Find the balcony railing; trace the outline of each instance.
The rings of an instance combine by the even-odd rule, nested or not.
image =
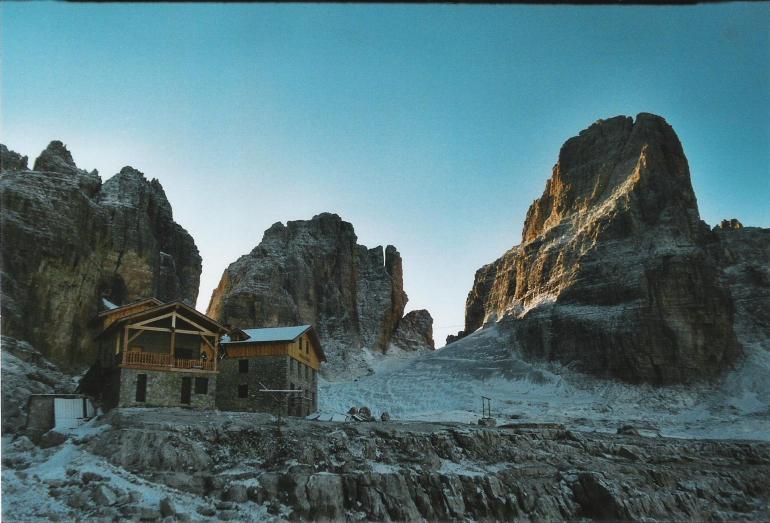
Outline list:
[[[137,352],[123,352],[122,365],[133,367],[158,367],[168,369],[183,369],[193,371],[207,371],[212,372],[216,370],[213,361],[194,359],[189,359],[171,358],[170,354],[163,353]]]

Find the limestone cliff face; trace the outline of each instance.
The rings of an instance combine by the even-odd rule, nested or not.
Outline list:
[[[97,171],[87,172],[78,168],[62,142],[54,141],[35,161],[33,170],[28,170],[26,159],[2,146],[2,176],[0,183],[2,194],[2,294],[3,334],[32,344],[53,361],[70,368],[89,365],[94,354],[92,321],[99,309],[102,295],[119,304],[143,297],[156,296],[162,300],[181,299],[192,304],[196,299],[201,266],[200,257],[192,239],[172,218],[170,206],[158,181],[149,182],[137,171],[127,167],[103,185]]]
[[[720,267],[707,248],[716,238],[700,219],[685,156],[674,130],[660,117],[642,113],[634,120],[623,116],[599,121],[565,143],[542,196],[531,205],[525,221],[521,244],[478,271],[467,301],[465,334],[479,328],[484,322],[502,319],[513,343],[529,356],[575,363],[582,369],[595,374],[656,383],[677,383],[714,375],[727,368],[740,351],[733,328],[734,304],[720,278]]]
[[[207,314],[221,322],[241,327],[265,327],[304,323],[315,325],[328,358],[327,374],[344,375],[362,366],[361,349],[365,347],[385,352],[402,318],[407,299],[403,287],[401,258],[394,246],[368,248],[358,244],[353,226],[335,214],[323,213],[310,220],[291,221],[286,224],[276,223],[265,232],[261,243],[248,254],[241,257],[225,270],[219,285],[212,295]],[[427,328],[433,328],[431,319]]]
[[[125,302],[127,296],[143,296],[152,295],[164,301],[179,299],[193,306],[197,298],[202,261],[192,237],[173,219],[171,206],[160,183],[155,179],[147,181],[142,173],[130,167],[124,167],[120,172],[105,182],[98,196],[99,203],[109,214],[110,243],[108,255],[103,261],[103,270],[114,275],[115,279],[110,290],[117,303]]]
[[[740,343],[747,347],[751,346],[770,351],[770,228],[744,227],[736,219],[723,221],[714,231],[719,241],[710,243],[711,251],[721,270],[720,282],[729,289],[735,308],[735,329]]]

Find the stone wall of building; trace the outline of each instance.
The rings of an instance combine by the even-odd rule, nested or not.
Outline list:
[[[54,395],[32,395],[29,399],[27,409],[27,419],[26,428],[30,430],[36,430],[42,433],[54,427],[55,422],[54,403]]]
[[[288,370],[287,377],[289,389],[301,389],[305,391],[303,400],[299,403],[295,403],[289,413],[290,415],[305,416],[317,410],[317,372],[309,366],[293,358],[289,358]]]
[[[170,372],[122,368],[120,374],[120,380],[119,407],[156,406],[190,407],[204,409],[214,409],[217,385],[217,375],[212,373],[186,372]],[[136,402],[137,377],[142,374],[147,375],[146,397],[144,402]],[[189,405],[181,403],[182,378],[191,378],[191,400]],[[196,393],[196,379],[207,379],[207,394]]]
[[[219,362],[219,370],[216,403],[218,409],[229,411],[269,412],[278,415],[289,415],[304,416],[317,410],[317,372],[307,366],[288,356],[273,356],[271,357],[229,358]],[[306,399],[289,399],[301,397],[283,393],[260,392],[263,388],[279,390],[302,389],[306,391],[304,395]],[[241,360],[248,360],[248,370],[241,373]],[[240,391],[247,397],[239,397],[239,387],[246,387]]]
[[[264,388],[281,390],[287,389],[288,361],[288,356],[273,356],[269,357],[248,358],[248,372],[241,372],[240,359],[234,358],[228,358],[221,360],[218,364],[219,372],[216,405],[219,410],[232,411],[268,412],[277,415],[287,415],[287,394],[259,392]],[[246,398],[239,397],[239,387],[245,387]]]

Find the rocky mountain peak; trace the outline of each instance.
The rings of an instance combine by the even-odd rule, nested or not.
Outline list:
[[[58,140],[53,140],[41,153],[35,161],[33,170],[38,171],[47,171],[61,173],[75,173],[79,174],[85,171],[80,170],[75,163],[71,153],[63,143]]]
[[[716,260],[708,254],[708,242],[714,241],[708,228],[700,220],[686,157],[674,130],[659,116],[641,112],[635,119],[620,116],[598,121],[564,143],[542,196],[531,205],[525,221],[521,243],[493,262],[479,269],[466,303],[466,327],[460,336],[473,332],[486,322],[498,320],[511,332],[511,342],[529,356],[573,363],[592,373],[636,381],[663,383],[683,382],[720,373],[740,352],[733,329],[733,308],[727,290],[720,285]]]
[[[5,171],[11,171],[28,170],[28,158],[8,149],[5,145],[0,144],[0,172]]]
[[[730,219],[725,219],[720,222],[720,224],[715,227],[715,229],[730,230],[738,230],[743,228],[743,224],[736,218]]]
[[[53,141],[36,161],[34,170],[26,170],[26,159],[2,146],[4,172],[1,179],[3,236],[2,249],[2,326],[4,334],[31,342],[47,356],[68,367],[88,364],[95,351],[93,321],[104,295],[117,304],[152,296],[165,301],[178,299],[193,305],[197,297],[201,265],[201,259],[192,237],[178,224],[173,221],[171,207],[158,180],[147,181],[140,171],[127,166],[102,185],[97,173],[78,169],[67,147],[60,141]],[[57,329],[44,328],[48,325],[60,325]]]
[[[607,211],[618,202],[628,207],[628,229],[649,227],[663,219],[686,235],[696,234],[701,230],[696,200],[691,184],[688,164],[678,137],[671,127],[661,116],[640,112],[635,121],[629,116],[620,116],[598,121],[565,142],[560,151],[558,160],[542,196],[532,204],[527,214],[521,239],[525,244],[569,221],[579,221],[590,212]]]
[[[267,327],[309,322],[316,326],[328,358],[327,375],[343,376],[365,371],[362,348],[386,352],[401,321],[408,298],[403,289],[402,258],[394,246],[368,248],[358,244],[353,225],[332,213],[322,213],[309,220],[298,220],[274,224],[266,230],[260,243],[248,254],[238,259],[226,269],[208,307],[208,314],[219,321],[242,327]],[[415,322],[408,319],[402,339],[408,340],[408,350],[418,347],[431,349],[426,342],[432,338],[424,330],[432,325],[431,316],[420,314]]]

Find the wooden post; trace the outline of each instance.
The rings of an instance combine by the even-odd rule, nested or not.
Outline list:
[[[217,372],[217,368],[219,356],[218,354],[219,350],[219,337],[218,335],[214,337],[214,364],[213,368],[214,372]]]
[[[171,322],[172,326],[171,326],[170,349],[170,365],[173,366],[175,365],[175,335],[176,315],[176,311],[174,311],[171,317]]]
[[[123,351],[122,362],[125,363],[126,355],[126,354],[128,350],[128,326],[124,326],[124,333],[123,340],[124,340],[123,347]]]

